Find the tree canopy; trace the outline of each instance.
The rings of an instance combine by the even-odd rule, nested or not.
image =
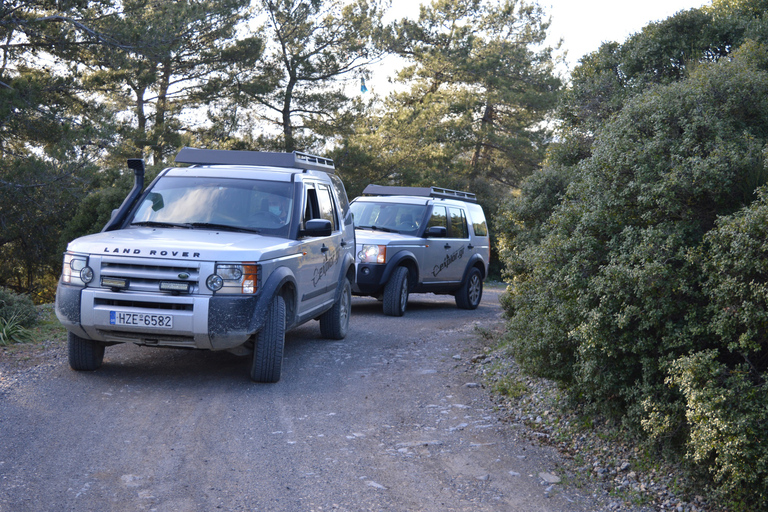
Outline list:
[[[397,82],[407,86],[404,91],[391,94],[381,107],[355,125],[355,133],[345,141],[346,164],[355,169],[353,189],[357,182],[396,183],[412,185],[435,184],[456,188],[471,188],[487,198],[501,185],[508,190],[537,168],[543,156],[549,137],[545,122],[556,101],[560,80],[554,75],[552,49],[542,46],[549,23],[539,6],[515,0],[498,2],[476,0],[462,3],[439,0],[422,7],[417,20],[403,19],[391,25],[384,40],[390,50],[405,60],[406,66],[399,72]]]

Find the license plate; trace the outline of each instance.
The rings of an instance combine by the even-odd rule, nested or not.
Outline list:
[[[173,315],[168,315],[122,312],[110,311],[110,325],[130,326],[173,329]]]

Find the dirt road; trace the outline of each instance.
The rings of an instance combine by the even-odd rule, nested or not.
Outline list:
[[[35,511],[332,511],[516,511],[590,511],[602,509],[587,492],[558,483],[557,452],[516,440],[508,424],[501,422],[469,359],[483,347],[474,325],[488,326],[500,321],[499,291],[487,290],[478,311],[457,310],[451,297],[413,294],[404,318],[383,317],[379,301],[355,298],[349,336],[343,341],[320,340],[316,321],[288,333],[282,381],[272,385],[255,385],[248,380],[248,359],[225,353],[152,349],[128,345],[108,347],[103,368],[93,373],[71,372],[63,355],[51,365],[7,379],[0,391],[0,512]]]

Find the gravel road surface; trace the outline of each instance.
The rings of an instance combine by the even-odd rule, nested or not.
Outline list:
[[[519,440],[496,411],[470,360],[484,346],[475,326],[486,327],[500,323],[499,290],[486,289],[481,307],[474,311],[458,310],[451,296],[412,295],[404,318],[383,317],[379,301],[355,297],[349,334],[344,341],[321,340],[317,321],[287,333],[282,381],[269,385],[253,384],[248,379],[249,359],[226,353],[156,349],[127,345],[107,347],[104,366],[94,373],[74,372],[67,366],[64,347],[51,351],[50,362],[13,373],[3,368],[0,395],[0,511],[270,511],[420,511],[431,512],[468,511],[595,511],[603,508],[587,489],[570,488],[557,476],[560,459],[557,451]]]

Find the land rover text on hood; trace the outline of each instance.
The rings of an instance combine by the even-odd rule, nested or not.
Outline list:
[[[164,169],[144,191],[144,161],[135,158],[127,162],[135,174],[135,186],[101,232],[69,242],[56,295],[56,315],[68,331],[69,363],[74,370],[94,370],[101,366],[106,346],[127,342],[145,346],[224,350],[253,355],[250,376],[256,382],[277,382],[281,374],[285,330],[318,318],[323,338],[344,339],[348,328],[354,272],[354,232],[348,198],[331,160],[301,153],[274,153],[183,148],[175,162],[189,165]]]

